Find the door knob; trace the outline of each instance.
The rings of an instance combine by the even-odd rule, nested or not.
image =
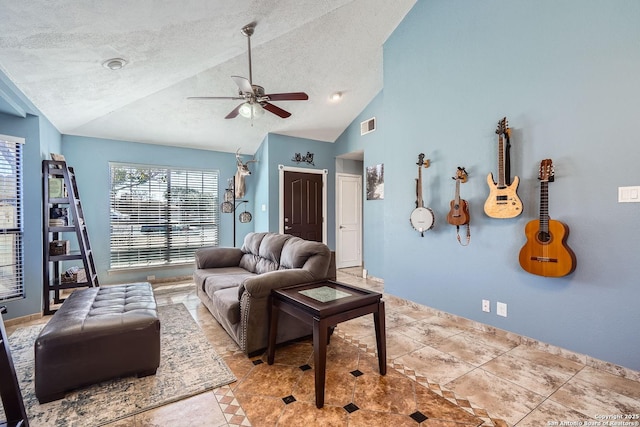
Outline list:
[[[339,229],[344,229],[345,228],[342,224],[341,226],[340,224]]]
[[[285,231],[286,230],[289,230],[293,227],[288,226],[284,226]]]

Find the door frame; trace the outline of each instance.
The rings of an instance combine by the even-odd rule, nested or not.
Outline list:
[[[358,247],[359,257],[359,263],[358,267],[361,267],[363,262],[363,205],[362,200],[363,176],[355,174],[341,172],[336,174],[336,210],[335,217],[336,225],[335,229],[336,235],[336,267],[341,269],[339,261],[340,252],[342,249],[340,245],[341,241],[338,234],[340,233],[338,221],[340,217],[340,211],[342,208],[342,198],[339,197],[341,193],[339,188],[340,182],[340,177],[356,178],[359,184],[360,194],[359,193],[358,204],[359,208],[358,213],[359,237]]]
[[[312,169],[281,165],[278,165],[279,177],[279,201],[278,205],[279,209],[278,224],[278,231],[280,234],[284,234],[284,175],[286,171],[313,174],[322,174],[322,242],[327,244],[327,183],[328,169]]]

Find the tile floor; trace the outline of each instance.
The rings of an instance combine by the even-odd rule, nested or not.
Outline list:
[[[192,282],[156,286],[158,304],[184,303],[218,352],[236,375],[237,381],[228,386],[140,414],[110,425],[110,427],[135,426],[333,426],[479,426],[620,425],[640,425],[640,373],[616,367],[483,325],[458,318],[385,294],[386,308],[388,372],[384,378],[378,375],[372,315],[339,324],[328,353],[325,407],[319,411],[314,404],[313,369],[313,354],[311,341],[304,341],[278,348],[275,365],[267,366],[265,355],[248,359],[238,348],[195,296]],[[340,270],[337,280],[383,292],[382,282],[357,277],[358,270]],[[19,325],[7,326],[8,334]]]

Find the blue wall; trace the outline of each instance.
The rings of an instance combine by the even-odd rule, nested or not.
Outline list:
[[[379,116],[378,138],[365,146],[365,166],[382,160],[385,165],[385,197],[383,218],[365,202],[366,236],[371,235],[372,214],[384,223],[384,279],[387,292],[436,308],[634,369],[640,369],[640,342],[638,338],[640,287],[632,272],[640,259],[640,204],[617,203],[617,186],[640,185],[640,144],[636,142],[640,92],[640,25],[640,3],[634,0],[610,2],[575,0],[530,2],[498,0],[419,1],[384,46],[384,96],[372,103],[369,114]],[[538,217],[539,184],[536,176],[541,159],[553,158],[556,181],[549,184],[551,218],[566,222],[572,230],[567,243],[577,255],[577,270],[565,278],[545,278],[527,273],[519,266],[518,253],[525,242],[524,224]],[[524,204],[524,214],[514,219],[489,219],[482,210],[488,194],[486,175],[497,172],[497,149],[496,124],[505,115],[512,130],[512,174],[522,178],[518,193]],[[467,167],[469,182],[461,185],[461,195],[471,205],[471,243],[467,248],[457,244],[455,229],[445,221],[455,187],[452,177],[458,165]],[[435,210],[436,226],[422,238],[407,222],[414,205],[417,154],[425,152],[433,165],[423,171],[425,204]],[[358,119],[338,142],[353,145]],[[495,301],[508,303],[508,318],[495,316]],[[492,301],[492,313],[481,312],[481,299]],[[374,272],[369,250],[365,262]]]
[[[328,244],[335,247],[335,156],[364,149],[364,166],[385,164],[385,201],[364,201],[364,261],[371,274],[385,279],[385,291],[436,308],[640,371],[640,342],[638,336],[640,288],[632,274],[639,260],[639,204],[617,204],[617,186],[640,185],[637,164],[640,148],[636,141],[640,66],[640,4],[635,0],[573,0],[532,2],[497,0],[420,0],[384,46],[384,89],[334,144],[269,134],[256,156],[259,160],[247,182],[254,222],[239,226],[239,237],[252,230],[278,230],[278,164],[304,167],[291,161],[294,152],[315,152],[317,169],[329,169]],[[41,213],[40,162],[52,151],[62,152],[76,170],[92,242],[98,255],[100,280],[104,283],[144,279],[148,273],[159,277],[191,273],[191,268],[108,276],[108,161],[118,161],[221,169],[221,196],[227,179],[236,172],[233,154],[65,136],[60,143],[60,135],[44,118],[29,116],[22,118],[0,114],[0,133],[25,137],[25,264],[27,299],[9,303],[10,318],[40,311],[41,300]],[[550,215],[572,227],[568,243],[577,255],[578,267],[572,275],[559,279],[542,278],[522,271],[516,255],[525,242],[524,225],[538,216],[538,166],[542,158],[553,158],[557,180],[550,184]],[[518,193],[526,206],[522,216],[508,220],[489,219],[481,209],[487,196],[486,175],[497,170],[495,124],[506,114],[512,129],[512,174],[522,178]],[[471,178],[460,190],[471,207],[471,245],[460,246],[445,218],[454,189],[452,177],[457,166],[466,166]],[[437,225],[422,238],[410,227],[408,219],[414,204],[417,154],[424,151],[433,165],[424,171],[425,203],[435,211]],[[232,245],[231,215],[222,215],[221,245]],[[359,135],[359,122],[376,115],[378,131],[364,136]],[[495,316],[495,301],[508,303],[508,318]],[[481,313],[481,299],[492,300],[492,313]],[[32,111],[19,93],[16,101],[26,111]]]
[[[401,147],[405,142],[383,133],[385,126],[383,92],[380,92],[336,141],[335,156],[358,151],[364,151],[363,168],[387,163],[385,156],[395,155],[395,149]],[[385,278],[385,258],[383,249],[385,245],[385,229],[384,218],[385,200],[366,200],[366,173],[362,170],[363,181],[363,263],[369,275],[379,278]],[[376,131],[364,135],[360,134],[360,122],[376,117]]]
[[[270,178],[269,174],[270,166],[268,144],[268,135],[255,153],[255,157],[258,161],[252,165],[252,175],[246,179],[247,184],[251,191],[250,197],[254,202],[253,224],[255,232],[263,232],[270,231],[269,226],[269,214],[271,209],[269,193],[270,185]],[[277,210],[277,204],[272,208]],[[261,210],[264,205],[265,211]]]
[[[335,163],[334,144],[314,140],[271,134],[268,137],[268,165],[264,164],[260,167],[268,167],[269,187],[268,191],[269,199],[269,231],[279,231],[279,214],[278,210],[279,202],[279,172],[278,165],[319,170],[327,169],[329,172],[327,178],[327,244],[331,249],[335,249]],[[291,160],[296,152],[306,155],[307,151],[314,153],[314,165],[303,163],[297,163]]]
[[[33,114],[39,114],[33,106],[23,95],[4,75],[0,72],[0,104],[12,106],[6,113],[0,113],[0,134],[9,135],[24,138],[25,142],[23,149],[23,257],[23,269],[25,293],[25,298],[1,303],[7,306],[8,312],[6,318],[20,317],[40,312],[42,305],[42,197],[41,160],[48,158],[50,152],[61,152],[61,135],[45,117]]]
[[[122,283],[143,280],[149,275],[155,275],[156,279],[193,274],[193,266],[161,268],[114,272],[109,275],[109,229],[109,162],[120,162],[206,169],[216,169],[220,171],[219,192],[222,201],[228,178],[233,177],[236,170],[235,154],[201,150],[188,149],[139,143],[63,135],[62,148],[68,164],[74,168],[92,247],[94,251],[97,270],[101,284]],[[220,246],[233,246],[233,214],[221,214],[220,239]],[[241,245],[245,234],[253,230],[253,223],[242,223],[236,221],[237,244]],[[253,212],[253,200],[247,202],[247,210]]]

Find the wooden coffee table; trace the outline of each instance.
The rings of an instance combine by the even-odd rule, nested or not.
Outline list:
[[[268,364],[272,365],[274,361],[279,311],[285,312],[313,326],[316,406],[321,409],[324,404],[324,395],[326,371],[326,356],[329,337],[329,329],[342,322],[368,314],[373,314],[375,327],[380,375],[386,375],[386,345],[384,303],[382,299],[382,294],[333,281],[321,281],[274,290],[271,293],[269,313],[270,317],[268,351]]]

